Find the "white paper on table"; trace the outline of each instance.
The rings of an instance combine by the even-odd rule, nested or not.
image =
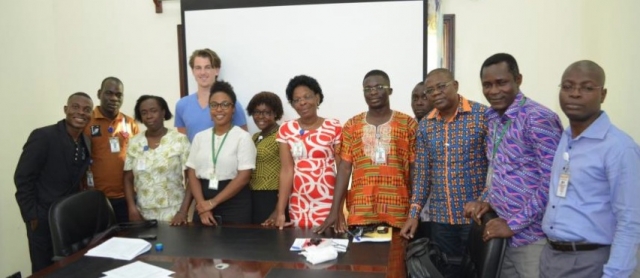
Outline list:
[[[104,273],[106,278],[153,278],[170,277],[174,272],[152,265],[139,261],[137,261],[130,264],[108,271]]]
[[[349,239],[323,239],[318,245],[314,245],[310,244],[311,238],[296,238],[289,251],[302,251],[306,250],[311,247],[315,247],[317,248],[331,246],[339,252],[346,252],[349,243]]]
[[[305,256],[308,262],[315,265],[321,263],[336,259],[338,255],[338,253],[334,247],[330,246],[320,247],[312,246],[304,250],[306,251],[301,252],[301,255]]]
[[[103,257],[124,260],[131,260],[141,254],[150,250],[151,244],[145,240],[141,239],[114,237],[91,249],[84,255],[88,256]]]

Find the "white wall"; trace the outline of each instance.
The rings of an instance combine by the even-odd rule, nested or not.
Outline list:
[[[491,55],[500,52],[511,53],[518,61],[523,78],[522,92],[554,110],[559,114],[565,125],[568,123],[558,104],[558,88],[563,70],[573,62],[584,59],[594,60],[603,67],[607,75],[608,96],[603,106],[615,124],[640,142],[640,131],[633,122],[637,118],[633,113],[634,106],[639,104],[640,98],[634,91],[638,75],[633,67],[640,63],[640,35],[636,29],[640,24],[640,20],[634,12],[640,9],[640,2],[632,0],[600,1],[596,0],[531,1],[520,0],[443,0],[442,12],[456,14],[456,78],[460,83],[460,93],[472,99],[486,103],[480,87],[479,73],[482,62]]]
[[[0,1],[0,32],[2,39],[0,46],[0,79],[2,99],[0,106],[6,115],[1,119],[3,128],[1,133],[0,162],[0,232],[0,278],[21,270],[23,277],[31,272],[25,230],[14,196],[13,174],[21,149],[28,135],[34,128],[55,123],[64,117],[62,110],[68,95],[77,91],[83,91],[94,97],[94,104],[99,103],[95,96],[102,79],[111,75],[118,77],[124,82],[125,100],[122,111],[132,116],[135,101],[141,94],[154,94],[163,96],[171,105],[179,99],[179,86],[176,25],[180,23],[180,10],[179,1],[164,1],[164,14],[156,14],[152,1],[111,0],[103,1],[70,0],[60,1],[38,0],[22,1]]]
[[[0,106],[6,115],[0,119],[2,125],[0,155],[0,228],[0,278],[21,269],[23,275],[30,273],[25,231],[14,197],[13,173],[23,144],[32,129],[54,123],[63,117],[62,108],[68,95],[76,91],[84,91],[94,96],[102,79],[111,74],[123,79],[125,87],[124,112],[131,114],[138,95],[149,93],[164,96],[170,104],[177,101],[179,92],[176,27],[179,21],[179,1],[164,1],[164,14],[155,14],[152,1],[113,0],[105,1],[70,0],[62,1],[37,0],[21,1],[0,1],[0,79],[2,99]],[[640,141],[640,129],[636,129],[634,109],[639,103],[635,66],[640,64],[640,36],[636,30],[640,23],[634,12],[640,9],[640,2],[633,0],[602,1],[598,0],[529,1],[523,0],[444,0],[442,11],[456,14],[456,76],[460,83],[460,92],[469,98],[485,102],[480,89],[479,74],[480,66],[484,59],[497,52],[510,52],[517,58],[524,76],[523,92],[559,112],[557,101],[558,84],[563,71],[571,62],[581,59],[592,59],[601,64],[607,73],[608,97],[604,107],[618,126]],[[408,101],[410,92],[395,91],[394,97],[405,93]]]

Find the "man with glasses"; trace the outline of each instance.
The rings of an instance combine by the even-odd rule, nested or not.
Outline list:
[[[420,122],[416,138],[416,157],[409,218],[399,234],[410,240],[414,237],[418,223],[419,214],[428,199],[430,200],[431,238],[448,257],[463,257],[470,229],[470,220],[463,217],[463,208],[467,202],[477,199],[484,189],[488,162],[485,153],[486,122],[485,117],[486,106],[469,100],[458,94],[458,84],[448,69],[435,69],[428,74],[424,84],[424,91],[435,108]],[[460,269],[451,267],[444,272],[445,277],[460,277]]]
[[[559,95],[560,105],[570,124],[563,133],[553,161],[548,203],[542,223],[542,228],[548,239],[540,258],[540,277],[578,277],[582,278],[597,277],[630,277],[636,265],[636,254],[640,237],[640,202],[636,201],[640,193],[640,148],[632,138],[611,123],[608,116],[601,108],[607,94],[604,69],[592,61],[585,60],[573,63],[565,71],[562,77]]]
[[[215,52],[207,48],[194,51],[189,60],[189,64],[198,86],[197,92],[184,97],[177,102],[175,111],[176,111],[174,126],[182,133],[187,134],[188,140],[192,142],[194,135],[203,130],[213,127],[213,122],[210,115],[209,103],[210,89],[216,81],[220,72],[221,64],[221,60]],[[242,105],[236,100],[235,108],[235,112],[232,118],[232,124],[247,130],[247,122]]]
[[[417,122],[410,116],[390,108],[389,96],[393,93],[388,75],[380,70],[372,70],[365,75],[363,82],[364,97],[369,109],[353,117],[347,121],[342,130],[341,159],[338,168],[333,201],[330,214],[325,221],[316,231],[320,233],[335,224],[334,230],[338,232],[347,231],[343,221],[337,219],[342,208],[343,199],[351,177],[351,188],[347,195],[348,225],[363,225],[384,224],[400,228],[406,220],[409,204],[409,193],[411,186],[410,173],[413,168],[415,139]]]
[[[503,262],[501,277],[539,277],[540,254],[545,243],[545,237],[541,227],[542,216],[548,199],[548,189],[551,166],[554,154],[561,136],[562,128],[558,115],[546,107],[525,96],[520,90],[522,79],[516,60],[510,54],[500,53],[487,58],[481,67],[480,75],[483,92],[491,107],[486,112],[488,130],[486,154],[490,163],[486,180],[486,188],[479,200],[465,204],[464,216],[472,218],[479,223],[482,215],[489,210],[495,211],[499,217],[491,220],[486,224],[483,236],[484,240],[495,238],[508,238],[508,243]]]

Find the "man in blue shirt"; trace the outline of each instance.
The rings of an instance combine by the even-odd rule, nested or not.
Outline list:
[[[540,263],[540,277],[610,277],[623,278],[631,275],[636,265],[636,257],[640,236],[640,203],[637,199],[640,195],[640,147],[625,133],[613,125],[605,112],[600,109],[607,94],[604,70],[593,61],[579,61],[569,66],[563,73],[559,96],[561,108],[570,121],[570,126],[564,131],[554,158],[550,181],[549,200],[543,220],[542,227],[548,238],[548,243],[543,250]]]
[[[210,89],[216,81],[220,71],[221,64],[221,60],[215,52],[209,49],[201,49],[193,52],[189,60],[189,64],[192,70],[193,75],[198,85],[197,92],[180,99],[176,105],[175,126],[181,133],[187,134],[188,140],[192,142],[194,135],[203,130],[213,127],[213,122],[210,115],[209,104]],[[236,100],[235,111],[232,120],[232,124],[247,130],[247,124],[244,107]]]

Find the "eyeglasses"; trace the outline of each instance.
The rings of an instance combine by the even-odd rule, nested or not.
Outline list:
[[[588,94],[592,93],[597,90],[603,88],[603,86],[583,86],[563,85],[559,85],[560,88],[562,92],[567,93],[571,93],[575,91],[576,89],[578,90],[580,94]]]
[[[363,88],[363,91],[365,94],[373,92],[374,90],[378,92],[382,92],[385,89],[389,89],[390,87],[391,86],[381,85],[377,85],[375,86],[370,87],[368,86]]]
[[[307,102],[312,100],[315,96],[315,94],[310,94],[306,95],[301,98],[292,99],[291,103],[292,105],[296,105],[300,103],[303,100],[307,101]]]
[[[216,110],[219,108],[220,108],[224,111],[226,111],[233,106],[233,103],[229,102],[225,102],[219,103],[215,102],[211,102],[209,105],[210,109],[212,110]]]
[[[262,116],[266,117],[270,117],[275,114],[271,111],[259,111],[257,110],[252,113],[252,115],[255,117]]]
[[[429,96],[431,95],[437,90],[441,92],[444,92],[447,87],[448,86],[454,82],[455,81],[449,81],[449,82],[437,84],[434,89],[433,87],[430,88],[426,88],[424,92],[425,95]]]

